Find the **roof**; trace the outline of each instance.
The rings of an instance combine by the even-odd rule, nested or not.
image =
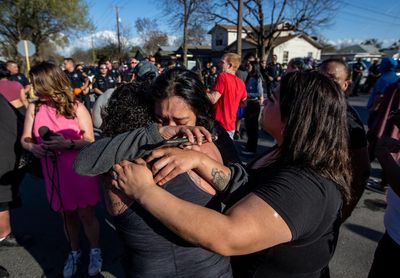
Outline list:
[[[228,31],[233,31],[237,30],[237,25],[218,24],[217,24],[215,25],[214,25],[212,29],[207,33],[211,35],[215,28],[220,28],[224,29]],[[252,32],[252,28],[249,26],[242,26],[242,29],[249,32]],[[272,24],[268,24],[264,25],[264,30],[267,30],[271,28]],[[291,26],[289,22],[281,22],[277,24],[286,24],[290,26]],[[294,31],[294,28],[293,29]]]
[[[336,52],[343,54],[355,54],[360,53],[377,54],[381,54],[378,48],[375,47],[371,45],[354,44],[356,45],[351,45],[340,49]]]

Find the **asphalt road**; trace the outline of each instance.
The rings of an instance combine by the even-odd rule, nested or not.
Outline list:
[[[11,211],[13,232],[18,237],[31,236],[32,240],[21,247],[11,248],[0,248],[0,264],[8,269],[12,277],[62,277],[62,270],[68,247],[62,231],[62,224],[60,215],[51,211],[46,198],[43,183],[40,179],[27,175],[20,187],[23,200],[23,207]],[[366,190],[363,196],[352,215],[342,226],[336,253],[330,265],[331,277],[352,278],[367,277],[377,243],[384,231],[383,222],[383,214],[386,204],[384,195]],[[104,212],[104,207],[100,204],[97,209],[101,225],[101,245],[103,252],[103,272],[97,277],[124,277],[119,262],[122,252],[122,247],[112,227],[106,223],[106,216]],[[87,277],[88,251],[87,241],[82,237],[83,262],[76,277]],[[365,108],[366,96],[353,98],[349,101],[358,111],[364,120],[366,120],[366,112]],[[258,152],[262,152],[266,148],[272,144],[271,139],[262,132]],[[236,142],[239,151],[244,141],[240,140]],[[242,156],[247,162],[251,157]],[[374,162],[373,166],[377,171],[378,165]]]

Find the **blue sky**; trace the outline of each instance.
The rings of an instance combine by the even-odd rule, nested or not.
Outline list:
[[[336,44],[356,42],[356,43],[369,38],[376,38],[382,41],[387,45],[395,41],[400,39],[400,0],[338,0],[339,9],[331,25],[318,30],[321,35],[329,41]],[[158,23],[161,30],[165,31],[173,38],[180,36],[180,31],[171,30],[165,20],[162,20],[162,15],[159,1],[151,0],[86,0],[88,4],[90,17],[97,29],[93,35],[95,38],[95,43],[100,44],[102,39],[107,38],[115,39],[116,21],[115,7],[118,6],[120,11],[120,18],[122,26],[130,30],[130,38],[132,43],[140,43],[134,24],[135,20],[139,17],[159,18]],[[90,48],[90,38],[80,42],[79,46],[85,48]],[[77,45],[73,40],[69,47],[63,51],[67,51]]]

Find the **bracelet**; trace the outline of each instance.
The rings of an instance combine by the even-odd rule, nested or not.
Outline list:
[[[68,147],[69,150],[71,150],[75,148],[75,141],[71,139],[70,141],[70,145]]]

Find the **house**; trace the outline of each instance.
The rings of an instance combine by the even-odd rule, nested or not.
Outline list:
[[[347,46],[335,51],[324,51],[321,56],[323,60],[331,58],[339,58],[344,59],[348,61],[357,60],[355,59],[360,58],[369,62],[374,59],[378,59],[382,58],[383,54],[379,49],[372,45],[355,44],[353,45]]]
[[[306,34],[297,32],[295,30],[288,22],[283,22],[278,24],[277,29],[286,30],[280,32],[279,35],[272,44],[270,54],[276,54],[279,63],[287,63],[291,58],[300,57],[310,57],[320,60],[322,46],[315,40]],[[217,24],[207,33],[212,35],[212,48],[213,52],[218,52],[221,57],[224,52],[236,52],[236,42],[237,34],[235,25],[219,25]],[[252,28],[244,26],[242,33],[242,56],[244,56],[248,53],[256,53],[257,43],[251,36]],[[271,25],[265,25],[264,28],[267,33],[271,26]]]

